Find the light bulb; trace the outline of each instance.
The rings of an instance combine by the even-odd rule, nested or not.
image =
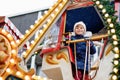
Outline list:
[[[59,5],[61,8],[63,6],[61,2]]]
[[[109,27],[113,28],[114,24],[112,22],[111,24],[110,22]]]
[[[33,29],[34,27],[35,26],[31,25],[30,28]]]
[[[99,5],[100,3],[100,1],[96,1],[96,4]]]
[[[3,29],[2,28],[2,33],[5,35],[7,35],[7,32]]]
[[[119,51],[118,47],[115,47],[114,50],[116,53],[119,53]]]
[[[119,71],[117,70],[119,69],[115,68],[112,70],[116,73]]]
[[[16,40],[16,43],[20,43],[20,40]]]
[[[119,58],[119,54],[116,53],[114,56],[114,58]]]
[[[113,41],[113,44],[116,45],[118,44],[118,41]]]
[[[38,22],[38,20],[35,20],[36,25]]]
[[[111,21],[110,17],[109,19],[108,17],[107,22],[110,23]]]
[[[44,23],[43,28],[46,28],[48,26],[45,24]]]
[[[38,31],[41,33],[43,33],[43,31],[41,30]]]
[[[8,69],[7,67],[6,72],[10,73],[11,71],[9,67]]]
[[[16,74],[18,76],[23,77],[23,74],[19,71],[17,71]]]
[[[115,29],[111,29],[111,33],[115,33]]]
[[[15,62],[15,60],[14,59],[10,59],[10,61],[13,65]]]
[[[43,16],[40,16],[40,19],[43,19]]]
[[[31,80],[30,77],[31,76],[26,75],[25,78],[25,80]]]
[[[103,8],[103,5],[101,5],[97,6],[101,9]]]
[[[115,41],[117,38],[117,36],[116,35],[112,35],[112,37]]]
[[[49,24],[51,20],[49,19],[47,21]]]
[[[29,30],[26,30],[25,33],[29,33]]]
[[[56,14],[51,14],[51,17],[54,17],[55,15]]]
[[[55,10],[57,13],[59,11],[57,7]]]
[[[31,43],[34,44],[34,40],[32,40]]]
[[[14,41],[11,41],[11,45],[15,47],[16,47],[16,45]]]
[[[118,65],[119,62],[116,60],[114,60],[114,64],[117,65]]]
[[[22,54],[23,54],[24,57],[26,54],[25,50]]]
[[[47,11],[43,12],[46,14],[49,12]]]
[[[106,9],[102,9],[102,13],[105,13],[106,11]]]
[[[106,19],[109,15],[107,12],[105,15]]]
[[[113,80],[117,80],[117,76],[115,75],[113,75],[112,78]]]
[[[9,35],[8,33],[7,37],[11,40],[13,40],[13,38],[10,33]]]
[[[15,55],[17,52],[14,48],[12,51],[11,49],[11,53]]]

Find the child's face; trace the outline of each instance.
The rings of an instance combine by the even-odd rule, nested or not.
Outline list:
[[[83,35],[85,31],[84,27],[82,26],[84,25],[80,25],[80,24],[76,26],[75,29],[75,33],[78,35]]]

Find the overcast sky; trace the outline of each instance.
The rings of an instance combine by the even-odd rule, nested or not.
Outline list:
[[[36,11],[43,9],[44,9],[48,8],[54,4],[57,0],[0,0],[0,16],[8,16],[8,17],[17,15],[26,13]]]

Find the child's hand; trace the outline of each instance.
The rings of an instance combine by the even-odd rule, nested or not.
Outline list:
[[[90,41],[86,41],[86,46],[90,46],[88,45],[92,46]]]

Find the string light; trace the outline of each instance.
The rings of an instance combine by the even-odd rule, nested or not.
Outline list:
[[[30,28],[33,29],[34,27],[35,26],[31,25]]]
[[[115,33],[115,29],[111,29],[111,33]]]
[[[111,21],[110,17],[109,19],[108,17],[107,22],[110,23]]]
[[[43,19],[43,16],[40,16],[40,19]]]
[[[102,13],[105,13],[106,11],[106,9],[102,9]]]
[[[117,40],[117,36],[115,34],[111,37],[115,40]]]
[[[49,12],[47,11],[43,12],[46,14]]]
[[[39,52],[35,51],[35,55],[36,54]]]
[[[26,75],[25,78],[25,80],[31,80],[30,77],[31,76]]]
[[[59,11],[57,7],[55,10],[57,13]]]
[[[25,33],[29,33],[29,30],[26,30]]]
[[[119,61],[118,63],[118,60],[114,60],[114,64],[117,65],[118,65]]]
[[[113,28],[114,24],[112,22],[111,24],[110,22],[109,27]]]
[[[35,22],[37,25],[38,21],[38,20],[36,20]]]
[[[16,40],[16,43],[19,44],[20,42],[20,40]]]
[[[26,57],[26,52],[25,51],[22,53],[24,57],[25,55]]]
[[[2,33],[5,35],[7,35],[7,32],[3,29],[2,28]]]
[[[10,59],[10,61],[13,65],[15,62],[15,60],[14,59]]]
[[[106,19],[109,15],[107,12],[105,15]]]
[[[12,38],[11,34],[9,34],[6,36],[10,39],[8,40],[13,40],[13,36]]]
[[[11,71],[8,67],[6,70],[9,74]]]
[[[113,75],[112,78],[113,80],[117,80],[117,76],[115,75]]]
[[[18,71],[16,73],[16,75],[20,76],[18,75],[22,74]]]
[[[11,41],[11,45],[15,45],[15,42],[13,41]]]
[[[12,54],[16,54],[18,52],[14,49],[12,50],[11,51]]]
[[[118,45],[118,41],[113,41],[114,46],[115,45]]]
[[[32,43],[33,44],[34,44],[34,40],[30,42]]]
[[[41,30],[38,31],[41,33],[43,33],[43,31]]]
[[[13,46],[14,48],[17,47],[16,43],[13,41],[11,41],[12,48]]]
[[[23,74],[19,71],[17,71],[16,74],[18,76],[23,77]]]
[[[63,6],[61,2],[59,5],[61,8]]]
[[[33,75],[32,78],[36,80],[43,80],[41,76],[39,76]]]
[[[103,7],[103,5],[99,5],[99,8],[102,9]]]
[[[55,15],[56,14],[51,14],[51,17],[54,17]]]
[[[114,54],[114,58],[119,58],[119,54],[115,53],[117,54]]]
[[[115,68],[112,70],[116,73],[119,71],[117,70],[119,69]]]
[[[119,48],[118,47],[114,47],[114,49],[113,50],[117,53],[119,53]]]
[[[43,28],[46,28],[48,26],[45,24],[44,23]]]
[[[99,5],[100,3],[100,1],[96,1],[96,4]]]
[[[48,24],[51,20],[49,19],[47,20]]]

